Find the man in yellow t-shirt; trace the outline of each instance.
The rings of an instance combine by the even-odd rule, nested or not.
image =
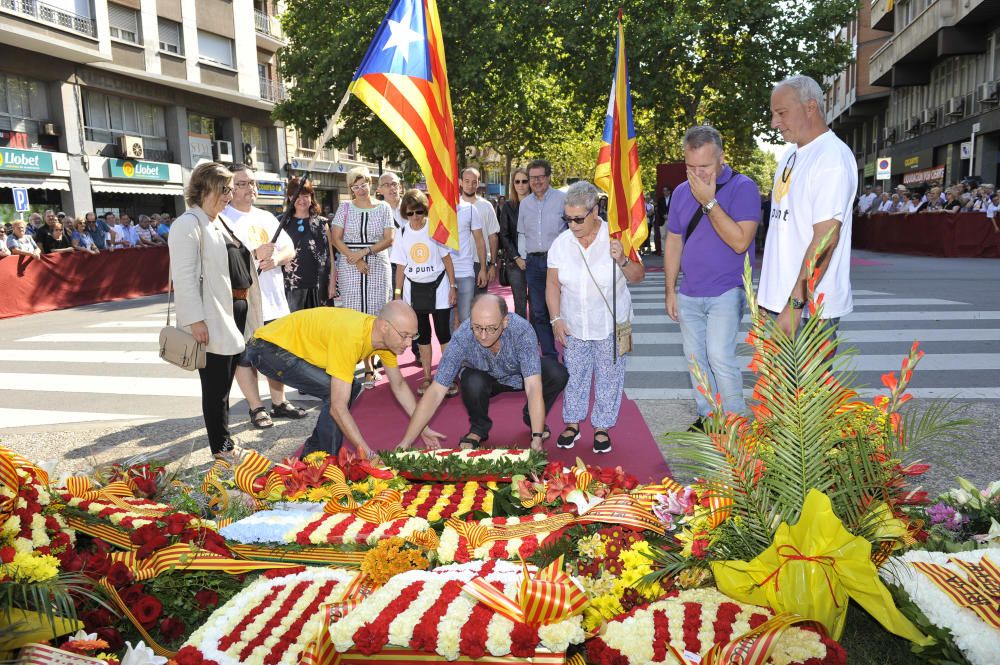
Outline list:
[[[345,436],[365,457],[373,455],[349,410],[351,405],[361,391],[361,384],[354,377],[357,364],[378,352],[393,394],[409,416],[413,413],[416,403],[415,397],[398,368],[397,355],[405,351],[417,335],[417,318],[411,307],[402,301],[393,301],[386,304],[378,317],[343,308],[320,307],[297,311],[259,328],[247,345],[244,359],[262,374],[323,400],[323,407],[314,430],[305,443],[302,457],[317,450],[336,455]],[[429,447],[438,447],[444,436],[426,427],[422,432],[423,439]]]

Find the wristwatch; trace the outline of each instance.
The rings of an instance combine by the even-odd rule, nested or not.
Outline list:
[[[702,212],[707,216],[710,212],[718,203],[717,199],[714,198],[702,206]]]
[[[806,302],[793,297],[791,299],[791,308],[795,310],[800,310],[804,308],[806,304]]]

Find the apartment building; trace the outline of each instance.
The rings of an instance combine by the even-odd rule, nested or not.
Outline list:
[[[277,75],[277,52],[284,42],[272,0],[0,0],[0,184],[0,217],[9,218],[13,208],[12,187],[27,187],[33,209],[56,206],[74,215],[90,210],[137,213],[170,212],[175,215],[184,209],[183,188],[193,167],[205,160],[248,162],[258,170],[262,205],[281,206],[284,193],[284,167],[288,160],[284,128],[271,120],[271,110],[286,92]]]
[[[911,187],[956,182],[972,175],[984,182],[997,183],[1000,157],[1000,0],[861,0],[857,20],[840,32],[840,38],[852,41],[857,60],[832,81],[827,94],[827,121],[852,149],[858,160],[859,182],[875,185],[876,159],[890,157],[892,180],[882,185],[906,184]]]

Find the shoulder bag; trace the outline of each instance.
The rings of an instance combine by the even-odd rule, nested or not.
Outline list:
[[[702,206],[698,204],[694,213],[694,214],[687,227],[684,236],[684,244],[686,244],[704,215],[702,210]],[[715,193],[716,195],[739,174],[733,168],[731,178],[724,183],[717,184]]]
[[[633,347],[632,338],[632,324],[630,320],[623,323],[617,323],[615,314],[592,272],[581,248],[577,246],[583,262],[591,279],[605,303],[615,325],[615,340],[618,356],[620,357],[632,351]],[[616,278],[619,271],[620,273],[620,267],[616,265],[616,269],[614,273],[612,288],[616,288]]]
[[[166,325],[161,329],[159,337],[159,354],[162,359],[184,370],[191,371],[204,368],[206,364],[206,347],[194,339],[192,334],[171,325],[171,304],[173,292],[172,273],[168,277],[168,301]],[[203,236],[204,231],[198,221],[199,228],[200,262],[202,267],[199,272],[199,279],[202,280],[204,243]]]

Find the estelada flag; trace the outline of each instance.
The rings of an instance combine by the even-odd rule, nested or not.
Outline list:
[[[625,51],[624,32],[619,11],[616,51],[616,65],[611,88],[601,147],[599,152],[595,174],[595,184],[608,194],[608,222],[611,235],[620,239],[626,254],[634,260],[638,260],[638,249],[648,236],[648,229],[639,166]]]
[[[429,218],[431,236],[437,241],[454,249],[458,249],[457,212],[459,193],[454,129],[441,29],[435,0],[394,0],[352,81],[350,91],[363,102],[397,135],[416,161],[426,179],[430,203]]]

